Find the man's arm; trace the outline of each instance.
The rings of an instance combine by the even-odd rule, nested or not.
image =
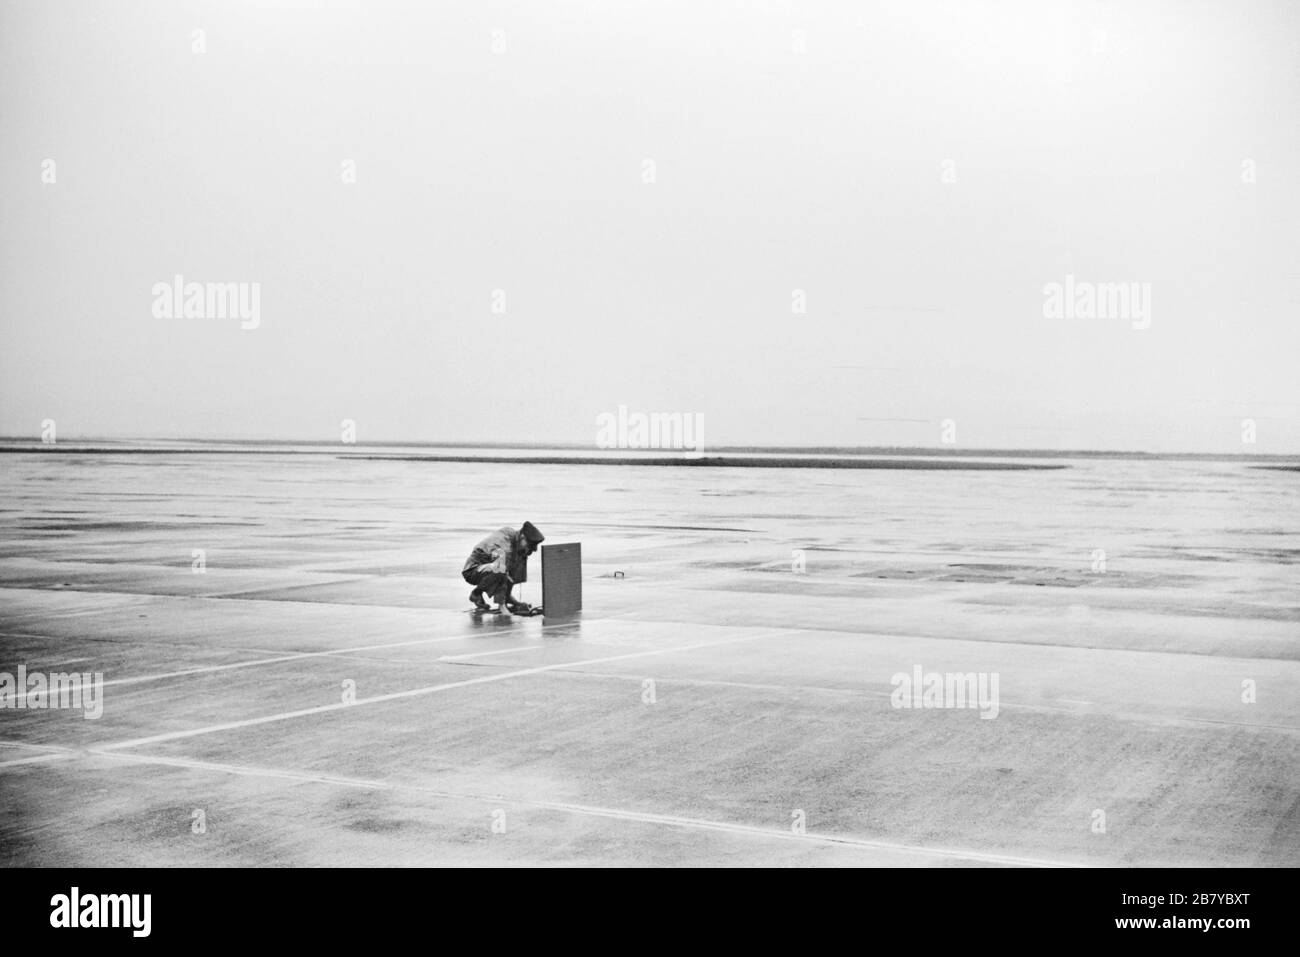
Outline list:
[[[505,574],[509,579],[509,548],[495,547],[492,551],[493,560],[490,564],[490,570],[498,573]]]
[[[505,575],[513,581],[510,571],[510,566],[515,548],[515,543],[509,529],[502,529],[501,538],[491,543],[490,552],[493,559],[491,570]]]

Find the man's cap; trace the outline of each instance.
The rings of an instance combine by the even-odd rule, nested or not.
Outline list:
[[[524,537],[529,543],[536,545],[544,541],[544,535],[529,521],[524,521],[521,531]]]

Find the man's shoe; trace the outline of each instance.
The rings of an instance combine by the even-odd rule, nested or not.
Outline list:
[[[469,594],[469,599],[479,610],[488,611],[490,607],[487,602],[483,600],[482,594],[477,588]]]

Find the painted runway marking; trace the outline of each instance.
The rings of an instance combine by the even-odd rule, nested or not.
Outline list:
[[[78,752],[74,749],[58,746],[37,745],[20,742],[0,742],[0,746],[41,752],[39,754],[22,758],[0,761],[0,768],[4,768],[22,765],[69,759],[79,756]]]
[[[448,655],[440,656],[437,660],[441,662],[454,662],[512,653],[516,653],[531,650],[540,650],[549,646],[545,644],[531,644],[516,647],[485,652],[481,652],[459,655]],[[584,641],[584,645],[589,644]]]
[[[12,741],[0,741],[0,747],[8,747],[46,752],[75,753],[76,749],[64,746],[36,744],[26,742]]]
[[[276,593],[298,592],[303,590],[351,584],[363,583],[367,582],[367,576],[352,576],[345,578],[337,578],[298,584],[267,585],[262,587],[228,589],[221,591],[209,591],[203,597],[219,599],[250,600],[266,600],[252,598],[252,596]],[[300,602],[304,599],[291,598],[273,599],[291,602]],[[234,569],[226,571],[249,571],[245,569]],[[304,571],[297,574],[311,574]],[[290,582],[297,579],[289,579]]]
[[[152,649],[157,646],[147,638],[135,638],[121,635],[91,636],[81,636],[41,634],[0,629],[0,637],[62,642],[80,641],[109,644],[141,645]],[[252,646],[231,647],[227,646],[214,646],[211,641],[185,641],[168,639],[167,644],[169,648],[201,648],[206,651],[218,650],[271,655],[283,654],[282,649],[268,649]],[[98,660],[93,657],[83,660]]]
[[[76,756],[72,753],[59,753],[55,754],[46,754],[17,759],[6,761],[0,761],[0,768],[8,768],[20,765],[24,765],[55,762],[56,761],[69,760]]]
[[[913,854],[955,860],[1044,868],[1089,866],[1083,864],[985,852],[933,847],[851,837],[810,833],[674,815],[660,814],[570,803],[437,789],[415,785],[200,761],[191,759],[116,753],[101,749],[91,749],[91,753],[102,757],[149,764],[157,764],[238,775],[269,778],[370,790],[412,792],[452,800],[470,800],[490,804],[500,804],[685,829],[714,831],[753,838],[793,841],[799,843]]]
[[[138,684],[168,679],[285,662],[311,658],[354,654],[363,651],[463,640],[465,638],[457,636],[431,639],[420,639],[406,642],[390,643],[329,651],[298,653],[262,659],[254,659],[221,665],[206,666],[173,672],[108,680],[102,682],[102,686],[117,686]],[[15,700],[25,700],[26,694],[18,696]]]
[[[527,644],[505,649],[456,655],[448,655],[440,656],[437,660],[441,662],[454,662],[533,650],[540,650],[557,647],[557,643],[540,642]],[[581,641],[581,647],[621,647],[623,643],[594,641]]]
[[[352,655],[370,651],[458,641],[471,641],[476,639],[465,635],[453,636],[386,643],[325,651],[295,653],[260,659],[253,659],[220,665],[205,666],[171,672],[102,681],[102,687],[131,685],[209,673],[274,664],[316,657],[326,657]],[[58,640],[55,636],[28,634],[13,632],[0,632],[4,636],[52,640]],[[479,654],[500,654],[535,646],[521,645],[514,648]],[[568,623],[556,621],[550,624],[550,628],[562,628]],[[609,616],[591,621],[606,621],[620,616]],[[544,622],[540,628],[544,632],[548,625]],[[25,700],[26,695],[20,695],[15,700]],[[84,658],[73,661],[88,661],[96,659]],[[600,644],[598,641],[585,644]],[[503,637],[509,633],[502,631]]]
[[[691,645],[683,645],[573,662],[566,662],[493,674],[361,699],[349,704],[341,702],[193,729],[166,733],[101,746],[98,750],[115,750],[192,737],[297,718],[436,693],[443,691],[569,668],[668,654],[797,634],[797,630],[785,629]]]
[[[1280,732],[1291,735],[1300,734],[1300,727],[1272,724],[1252,723],[1177,715],[1163,715],[1122,711],[1097,711],[1082,713],[1079,709],[1048,704],[1030,704],[1002,701],[1000,707],[1006,710],[1105,718],[1190,727],[1204,726],[1244,728]],[[120,686],[319,657],[342,657],[370,651],[474,639],[457,636],[396,642],[317,652],[306,652],[150,675],[102,681],[102,686]],[[687,686],[707,686],[730,687],[755,690],[835,693],[889,699],[891,692],[866,688],[839,688],[811,685],[792,685],[674,677],[659,680]],[[448,663],[552,647],[544,642],[464,655],[439,656],[434,662]],[[575,670],[590,662],[569,662],[572,675],[640,682],[645,676]],[[1062,698],[1058,702],[1096,707],[1096,703]],[[566,664],[558,663],[539,670],[565,670]],[[612,646],[612,643],[583,642],[584,646]],[[888,637],[887,633],[863,632],[867,635]],[[390,659],[379,659],[377,663],[396,663]],[[94,659],[72,659],[64,664]],[[599,662],[619,659],[603,658],[592,660]],[[26,695],[19,695],[14,701],[25,700]],[[7,636],[17,636],[12,632],[0,632]],[[805,633],[800,630],[790,630],[786,633]],[[830,632],[816,631],[813,635],[822,635]],[[50,636],[28,635],[37,638]]]

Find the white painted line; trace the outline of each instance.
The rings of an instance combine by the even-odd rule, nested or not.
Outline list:
[[[911,854],[955,860],[1033,867],[1075,867],[1087,865],[1004,854],[916,845],[835,835],[810,833],[689,817],[559,802],[429,788],[415,785],[199,761],[190,759],[114,753],[92,748],[90,753],[103,757],[149,764],[158,764],[239,775],[270,778],[371,790],[413,792],[451,800],[467,800],[606,818],[614,820],[689,829],[717,831],[745,837]]]
[[[692,645],[684,645],[572,662],[565,662],[525,669],[504,672],[361,699],[349,704],[341,702],[192,729],[167,733],[103,745],[98,750],[104,751],[135,747],[286,720],[430,694],[454,689],[568,668],[668,654],[753,641],[799,633],[798,629],[768,630],[761,634],[743,636]]]
[[[447,655],[441,656],[436,660],[446,662],[454,662],[513,653],[559,647],[561,643],[557,642],[547,643],[543,641],[539,643],[523,644],[514,647],[484,652],[470,653],[459,655]],[[628,643],[592,641],[581,641],[582,647],[621,647]]]
[[[467,640],[464,636],[453,636],[373,645],[327,651],[291,654],[261,659],[254,659],[221,665],[205,666],[173,672],[102,681],[102,687],[138,684],[168,679],[285,662],[309,658],[348,655],[367,651]],[[15,702],[26,699],[27,693],[16,697]]]
[[[100,592],[88,592],[80,591],[74,593],[84,595],[89,594],[118,597],[121,601],[106,603],[97,607],[72,611],[45,614],[41,615],[42,620],[59,620],[91,615],[101,615],[119,610],[125,610],[135,604],[132,600],[144,597],[163,597],[161,596],[145,596],[133,594]],[[31,589],[35,591],[49,591],[46,589]],[[69,591],[63,593],[73,593]]]
[[[68,751],[69,752],[49,753],[5,761],[0,761],[0,769],[23,765],[55,761],[66,760],[76,757],[76,752]]]
[[[540,650],[548,646],[544,644],[531,644],[529,645],[521,645],[516,647],[486,652],[482,652],[459,655],[448,655],[440,656],[437,660],[441,662],[454,662],[533,650]]]
[[[475,640],[472,636],[459,635],[371,645],[326,651],[288,654],[262,659],[254,659],[221,665],[206,666],[165,673],[107,680],[102,682],[102,686],[130,685],[221,671],[281,663],[315,657],[324,657],[356,654],[370,651],[448,642]],[[0,636],[55,640],[62,640],[57,636],[41,635],[0,631]],[[564,627],[568,622],[553,622],[549,627]],[[620,616],[609,616],[591,621],[607,621]],[[27,694],[14,697],[14,702],[26,700]],[[519,649],[513,648],[486,654],[496,654]],[[544,623],[540,626],[543,631],[549,626]],[[88,658],[73,661],[95,660]],[[509,633],[502,631],[503,636]]]
[[[45,752],[70,753],[75,753],[77,749],[58,745],[47,745],[16,741],[0,741],[0,747],[8,747]]]

